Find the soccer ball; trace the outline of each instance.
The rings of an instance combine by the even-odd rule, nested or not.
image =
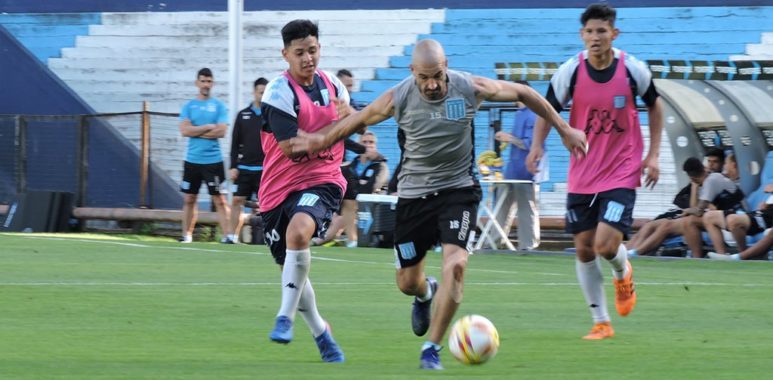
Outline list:
[[[499,345],[499,335],[493,323],[483,316],[477,315],[468,315],[461,318],[454,323],[451,329],[448,340],[448,346],[450,351],[455,358],[464,364],[480,364],[484,363],[496,355]]]

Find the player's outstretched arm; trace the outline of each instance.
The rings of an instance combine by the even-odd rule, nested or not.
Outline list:
[[[648,108],[649,121],[650,141],[649,150],[642,163],[642,174],[646,175],[645,182],[645,187],[654,188],[659,178],[659,156],[661,139],[663,127],[663,111],[662,100],[658,97],[653,105]]]
[[[340,120],[314,133],[306,133],[302,131],[298,131],[298,135],[290,140],[290,146],[294,154],[298,154],[312,152],[317,152],[328,148],[337,142],[346,138],[365,127],[371,125],[376,124],[387,119],[392,116],[394,112],[393,95],[393,90],[388,90],[365,108],[359,111],[355,112]]]
[[[509,102],[520,101],[539,116],[547,121],[548,125],[555,126],[562,139],[562,141],[569,151],[579,157],[584,157],[587,152],[587,143],[585,134],[583,132],[573,128],[561,117],[545,98],[540,95],[535,90],[528,86],[512,82],[497,80],[481,77],[473,77],[473,81],[477,92],[479,101],[483,100]]]

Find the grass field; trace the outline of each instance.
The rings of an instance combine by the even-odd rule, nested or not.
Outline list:
[[[430,378],[485,379],[633,378],[648,379],[763,379],[773,373],[773,266],[767,262],[727,262],[634,259],[639,302],[629,318],[613,316],[616,338],[591,343],[580,339],[592,325],[575,278],[573,257],[557,255],[471,255],[464,298],[459,314],[483,314],[495,323],[502,339],[499,354],[484,366],[468,367],[455,362],[446,349],[440,355],[447,370],[429,373],[417,369],[421,340],[410,332],[410,298],[399,293],[395,285],[392,250],[324,248],[314,249],[311,275],[322,315],[333,325],[334,334],[346,353],[346,364],[322,364],[311,336],[299,317],[294,341],[287,346],[270,343],[267,337],[280,301],[279,271],[265,247],[203,243],[181,245],[170,240],[135,236],[0,234],[0,379],[419,379]],[[428,254],[428,273],[439,275],[439,254]],[[607,296],[611,303],[613,291],[607,274]]]

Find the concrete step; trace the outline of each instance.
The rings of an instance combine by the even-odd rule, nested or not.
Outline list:
[[[161,58],[135,57],[125,56],[120,59],[115,57],[93,58],[50,58],[48,66],[53,70],[60,69],[74,69],[141,70],[153,70],[160,71],[164,68],[186,67],[194,65],[193,58],[176,56]],[[333,67],[350,67],[354,69],[369,69],[373,67],[385,66],[388,62],[388,56],[359,56],[357,60],[352,60],[350,55],[336,56],[325,55],[320,62]],[[246,58],[242,60],[242,67],[248,69],[258,68],[262,70],[281,71],[288,67],[287,62],[279,55],[256,58]],[[228,70],[229,65],[227,57],[207,59],[204,64],[215,72],[223,72]],[[200,66],[203,62],[197,57],[195,64]]]
[[[155,46],[159,48],[170,48],[182,46],[201,46],[227,48],[229,39],[225,36],[156,36],[141,38],[134,36],[77,36],[76,41],[76,47],[92,47],[121,46],[127,48],[150,46]],[[417,35],[412,33],[380,33],[376,31],[367,38],[361,38],[357,35],[321,35],[320,40],[321,46],[333,46],[354,48],[380,46],[398,46],[402,48],[405,44],[415,43]],[[281,38],[255,38],[245,40],[244,50],[255,48],[275,48],[278,52],[283,46]]]
[[[242,14],[242,21],[248,20],[283,25],[292,19],[309,19],[316,22],[339,21],[344,24],[357,20],[362,21],[389,21],[404,22],[408,21],[441,22],[445,19],[445,9],[419,10],[397,9],[395,10],[370,10],[366,12],[355,10],[324,10],[302,11],[249,11]],[[149,12],[145,13],[137,12],[122,13],[118,12],[107,12],[102,14],[102,23],[108,25],[140,24],[145,25],[163,25],[185,23],[195,20],[199,22],[211,22],[228,23],[228,16],[226,12]]]
[[[746,53],[749,55],[773,55],[773,42],[766,44],[746,44]]]
[[[729,60],[733,61],[756,60],[773,60],[773,54],[761,54],[749,55],[746,54],[742,55],[733,55],[729,56]]]
[[[192,84],[195,79],[196,72],[202,67],[210,67],[219,85],[223,83],[222,79],[228,78],[226,68],[209,66],[206,62],[189,62],[185,65],[181,65],[170,70],[165,70],[149,67],[144,67],[135,69],[127,68],[112,69],[108,68],[99,69],[95,68],[62,68],[52,67],[52,70],[64,80],[89,80],[130,81],[140,79],[144,81],[153,80],[171,81],[175,82],[188,81]],[[256,76],[263,76],[272,79],[281,74],[286,67],[278,69],[255,68]],[[346,62],[342,59],[335,63],[339,65],[328,65],[323,69],[334,74],[337,68],[343,68]],[[253,71],[253,68],[246,67],[245,72]],[[364,70],[368,68],[359,67]],[[355,62],[350,62],[353,66]]]
[[[545,46],[564,45],[578,42],[577,33],[547,33],[537,36],[520,34],[516,31],[510,31],[495,33],[493,30],[491,34],[484,34],[480,33],[469,35],[446,34],[420,35],[419,38],[434,38],[445,44],[454,41],[458,44],[465,44],[489,46],[493,45],[510,46],[531,45],[540,44]],[[746,41],[757,41],[759,37],[759,31],[737,31],[729,33],[715,30],[716,31],[693,31],[680,33],[678,38],[668,32],[647,32],[630,34],[622,33],[615,42],[615,46],[624,46],[628,44],[646,44],[655,41],[667,41],[673,39],[674,45],[683,44],[698,44],[710,41],[717,43],[734,43]]]
[[[518,50],[512,51],[498,45],[479,46],[466,44],[459,40],[459,43],[450,43],[444,45],[447,55],[451,61],[457,56],[467,57],[471,56],[488,61],[495,60],[506,62],[549,62],[553,61],[552,57],[560,57],[556,62],[563,62],[570,56],[576,54],[580,48],[576,43],[557,44],[550,46],[550,49],[545,49],[543,45],[528,44],[519,46]],[[730,52],[737,52],[745,47],[742,40],[725,43],[681,43],[677,45],[660,43],[656,41],[649,41],[639,44],[619,42],[614,42],[616,46],[637,57],[644,56],[655,56],[664,57],[700,54],[720,54]],[[413,45],[404,48],[406,56],[412,54]]]
[[[62,58],[98,58],[122,56],[152,59],[154,58],[185,57],[189,54],[189,48],[178,46],[163,48],[145,45],[144,46],[124,47],[111,46],[66,48],[62,49],[61,54]],[[350,56],[354,54],[366,56],[374,56],[381,55],[385,56],[398,55],[404,50],[404,46],[374,46],[353,48],[346,46],[329,46],[325,45],[322,52],[323,58],[329,56]],[[243,50],[244,59],[281,56],[281,50],[274,47],[256,47]],[[203,59],[207,58],[225,59],[228,55],[228,45],[210,47],[197,52],[196,57]]]
[[[624,34],[631,33],[654,32],[667,32],[679,34],[683,32],[724,30],[729,32],[738,31],[755,31],[769,27],[770,19],[763,13],[753,15],[729,17],[693,18],[686,19],[664,18],[656,19],[640,17],[618,17],[614,25],[621,29]],[[522,34],[541,34],[545,32],[545,25],[551,25],[551,31],[560,32],[576,32],[577,27],[576,18],[556,18],[545,15],[545,17],[506,19],[508,18],[492,18],[457,20],[452,20],[446,23],[433,25],[432,33],[455,33],[464,34],[477,33],[481,30],[517,30]]]
[[[89,34],[95,36],[136,36],[140,37],[157,36],[220,36],[227,37],[229,33],[228,22],[195,20],[190,22],[178,24],[147,24],[140,28],[135,25],[114,25],[108,24],[89,26]],[[345,35],[351,35],[352,30],[363,30],[378,31],[377,34],[389,34],[412,33],[417,34],[430,32],[430,23],[425,21],[409,20],[394,21],[390,20],[361,20],[349,20],[344,23],[338,21],[326,20],[319,22],[320,34],[324,36]],[[286,22],[267,22],[248,19],[243,19],[242,26],[243,35],[246,40],[255,35],[273,36],[281,40],[281,29]]]
[[[197,91],[193,82],[196,71],[194,70],[190,76],[184,80],[155,80],[126,81],[101,78],[68,79],[67,84],[76,89],[86,91],[103,94],[118,93],[135,93],[135,94],[164,92],[169,93],[189,93]],[[214,96],[220,96],[225,95],[229,84],[228,80],[221,79],[217,79],[213,91]],[[267,79],[271,80],[282,73],[278,71],[270,73],[275,75],[256,74],[254,78],[264,75]],[[242,87],[250,91],[252,90],[253,80],[248,80],[241,83]],[[215,76],[221,76],[216,71]]]

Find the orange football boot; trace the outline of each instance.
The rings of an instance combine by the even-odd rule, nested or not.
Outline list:
[[[587,335],[581,338],[587,340],[600,340],[608,338],[612,338],[614,335],[614,331],[609,321],[604,322],[600,322],[595,324]]]
[[[632,311],[636,303],[636,295],[633,280],[633,270],[630,262],[627,262],[628,274],[621,280],[613,279],[613,283],[615,288],[615,305],[619,315],[625,317]]]

